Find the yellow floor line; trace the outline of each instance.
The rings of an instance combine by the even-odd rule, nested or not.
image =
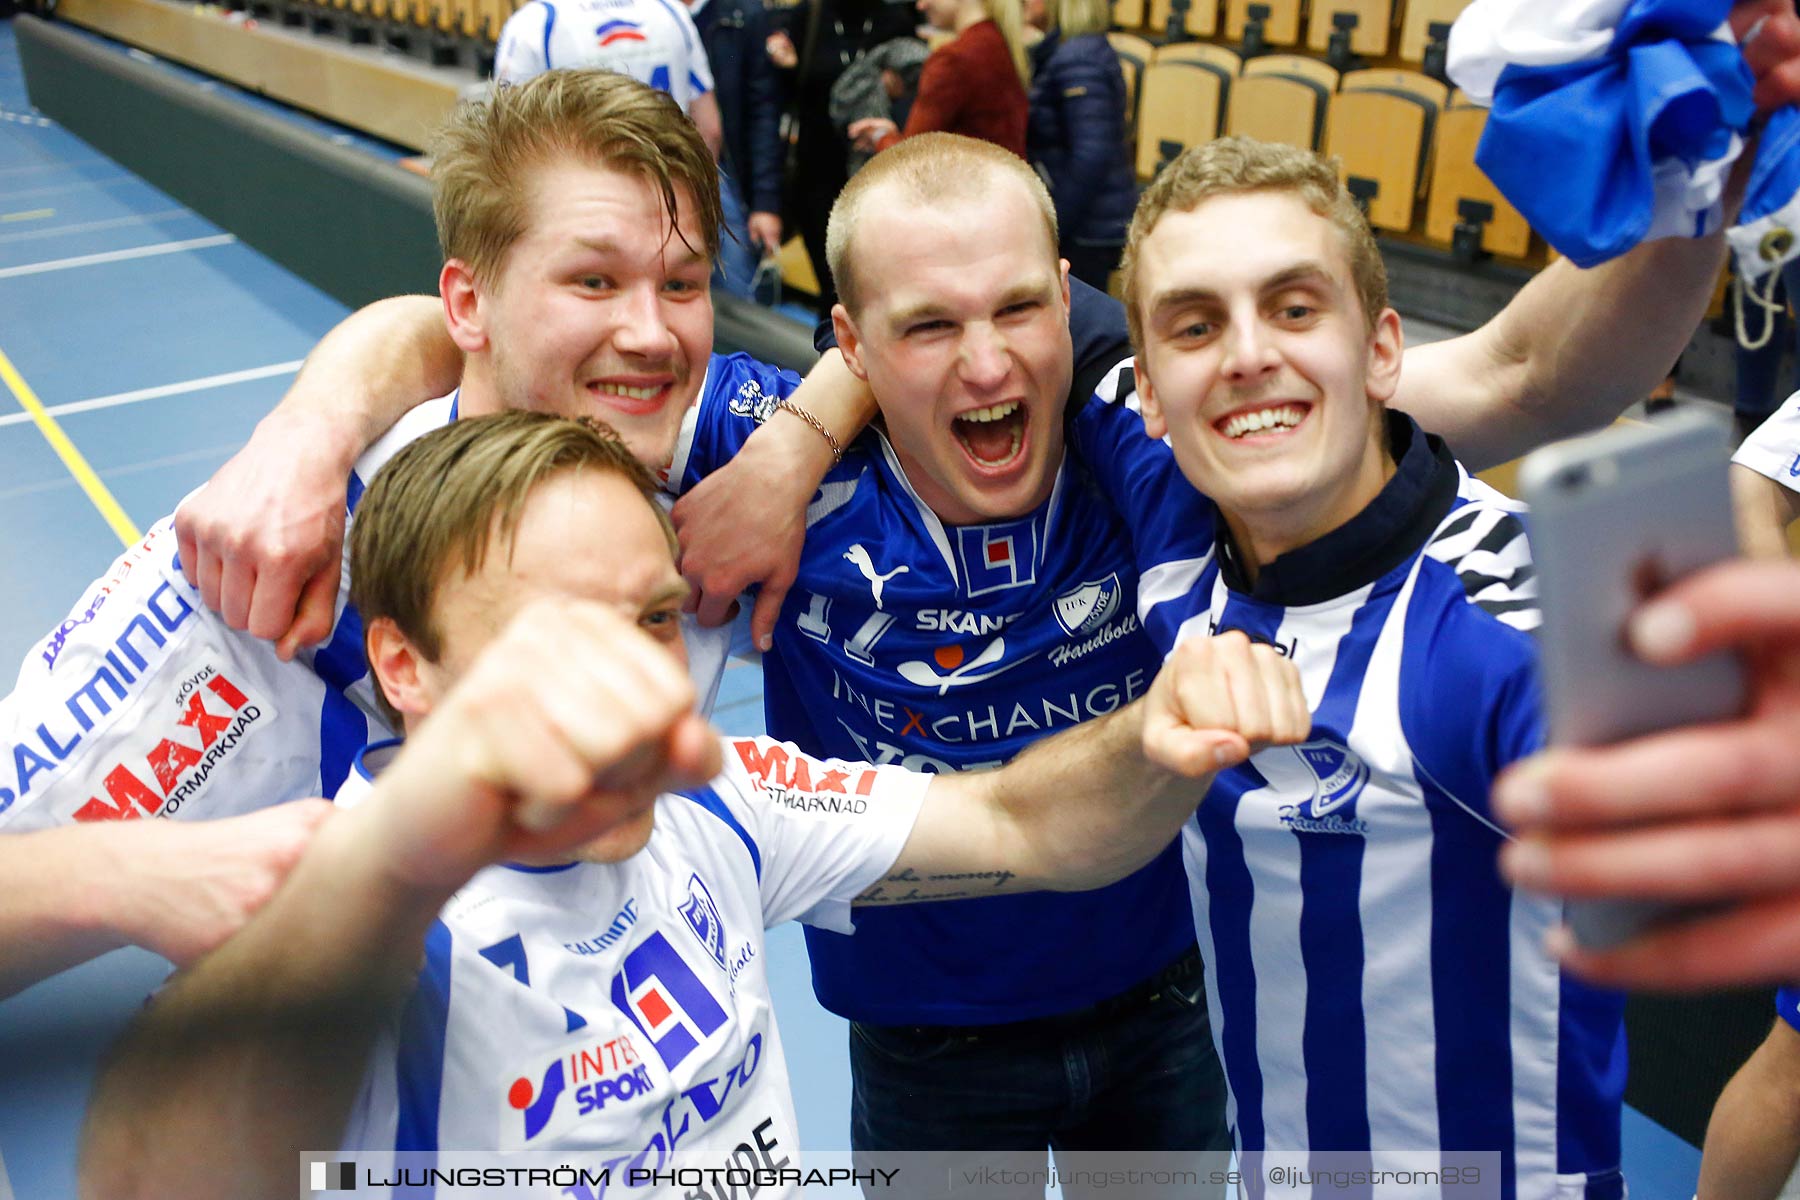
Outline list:
[[[0,350],[0,377],[32,418],[41,433],[94,506],[127,548],[140,541],[140,532],[80,452],[49,413],[4,352]]]
[[[0,223],[14,222],[46,218],[54,215],[56,210],[49,208],[30,210],[0,214]]]

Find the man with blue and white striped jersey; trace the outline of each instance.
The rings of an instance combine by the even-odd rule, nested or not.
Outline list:
[[[766,737],[720,743],[693,711],[676,617],[687,587],[675,569],[673,531],[654,503],[652,478],[614,437],[587,424],[529,412],[463,420],[414,441],[373,482],[353,536],[356,605],[368,617],[367,650],[386,702],[401,714],[409,745],[373,750],[351,811],[333,820],[282,894],[238,937],[160,997],[96,1095],[84,1158],[85,1181],[97,1194],[267,1196],[293,1175],[293,1148],[335,1144],[385,1154],[477,1149],[558,1151],[635,1195],[686,1190],[709,1170],[751,1170],[757,1192],[796,1193],[799,1139],[764,968],[763,928],[795,917],[849,931],[849,908],[960,894],[968,888],[1093,887],[1154,855],[1185,817],[1192,785],[1146,763],[1141,746],[1213,764],[1302,737],[1307,718],[1292,664],[1246,644],[1183,659],[1159,677],[1155,699],[1091,724],[1001,771],[940,777],[811,756]],[[228,1119],[247,1135],[198,1157],[168,1132]],[[1227,719],[1215,696],[1254,693],[1261,709]],[[631,1167],[685,1173],[649,1189],[629,1187]],[[267,1088],[264,1063],[283,1062],[283,1088]]]
[[[497,43],[494,76],[499,85],[515,84],[556,68],[598,67],[625,74],[670,95],[694,121],[715,159],[723,142],[722,122],[705,49],[690,14],[679,0],[528,0],[507,19]]]
[[[1622,998],[1563,977],[1542,942],[1561,917],[1561,903],[1508,890],[1496,862],[1506,834],[1489,810],[1490,783],[1503,766],[1536,750],[1543,738],[1530,629],[1538,622],[1521,508],[1465,474],[1442,442],[1386,406],[1399,382],[1402,338],[1373,238],[1329,164],[1305,151],[1226,138],[1185,153],[1144,194],[1125,256],[1139,404],[1152,437],[1167,437],[1183,475],[1210,503],[1167,479],[1167,452],[1151,442],[1164,492],[1141,490],[1133,527],[1142,550],[1210,526],[1212,543],[1198,556],[1171,555],[1143,575],[1145,625],[1166,649],[1235,629],[1279,649],[1299,667],[1314,725],[1304,745],[1266,750],[1219,776],[1182,835],[1198,934],[1209,962],[1212,1011],[1240,1151],[1499,1151],[1501,1197],[1621,1197],[1620,1118],[1625,1071]]]

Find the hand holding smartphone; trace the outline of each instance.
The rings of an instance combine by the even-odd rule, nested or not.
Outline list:
[[[1733,654],[1719,653],[1679,666],[1652,666],[1636,658],[1625,641],[1625,622],[1636,606],[1672,581],[1736,553],[1727,471],[1729,452],[1723,420],[1687,409],[1657,423],[1624,425],[1543,448],[1524,459],[1519,476],[1523,497],[1533,510],[1528,524],[1541,591],[1540,661],[1552,744],[1596,745],[1739,714],[1747,696],[1742,665]],[[1617,945],[1650,924],[1680,916],[1679,906],[1658,902],[1577,899],[1569,904],[1569,924],[1580,944],[1599,949]]]

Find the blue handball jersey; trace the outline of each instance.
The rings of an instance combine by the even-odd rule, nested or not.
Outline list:
[[[1006,761],[1036,739],[1115,710],[1147,691],[1161,657],[1139,628],[1135,580],[1125,528],[1079,461],[1065,462],[1049,501],[1013,522],[947,527],[914,494],[885,439],[873,431],[858,441],[827,477],[809,513],[805,553],[763,668],[768,730],[812,753],[932,771],[990,766]],[[993,1024],[1072,1010],[1120,992],[1164,967],[1194,943],[1178,847],[1172,844],[1155,862],[1109,888],[1087,893],[983,897],[984,880],[971,879],[968,899],[862,913],[855,938],[808,928],[816,993],[828,1009],[856,1020],[880,1024]],[[712,371],[731,374],[708,382],[670,474],[688,485],[729,459],[796,381],[741,356],[713,360]]]
[[[1542,948],[1543,935],[1562,918],[1559,902],[1509,891],[1496,869],[1504,833],[1487,807],[1491,781],[1501,768],[1542,745],[1541,702],[1534,671],[1535,589],[1520,506],[1465,475],[1442,445],[1401,415],[1389,418],[1397,472],[1365,511],[1325,537],[1265,565],[1252,586],[1223,537],[1194,554],[1191,531],[1217,519],[1126,404],[1098,404],[1108,441],[1088,451],[1109,465],[1108,491],[1137,497],[1132,523],[1144,569],[1140,604],[1150,633],[1162,646],[1232,628],[1278,648],[1298,665],[1315,724],[1304,745],[1267,749],[1217,780],[1182,835],[1216,1041],[1231,1089],[1231,1120],[1242,1151],[1447,1149],[1502,1152],[1502,1197],[1620,1197],[1620,1117],[1625,1068],[1622,998],[1564,977]]]

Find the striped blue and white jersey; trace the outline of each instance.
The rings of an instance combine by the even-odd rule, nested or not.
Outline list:
[[[809,758],[792,746],[757,737],[726,741],[724,772],[703,787],[658,798],[650,842],[626,862],[533,868],[500,865],[482,870],[449,901],[428,933],[419,981],[403,1010],[377,1040],[343,1143],[346,1150],[424,1153],[481,1149],[585,1152],[569,1161],[622,1178],[626,1165],[668,1169],[673,1153],[683,1166],[798,1167],[799,1140],[785,1059],[767,984],[764,929],[794,918],[849,931],[849,904],[890,869],[911,831],[930,779],[900,770]],[[373,747],[337,802],[357,803],[399,743]]]
[[[809,513],[805,549],[763,664],[767,728],[812,753],[935,772],[1000,765],[1041,737],[1108,713],[1145,694],[1161,656],[1138,627],[1135,571],[1124,526],[1074,452],[1063,463],[1048,501],[1012,521],[949,527],[918,497],[884,436],[872,431],[856,441],[826,478]],[[854,938],[807,929],[816,993],[828,1010],[873,1024],[966,1025],[1004,1023],[1078,1009],[1125,990],[1171,963],[1194,944],[1179,851],[1172,843],[1152,864],[1108,887],[1088,892],[981,896],[869,911]],[[729,459],[774,408],[777,387],[733,355],[737,387],[708,388],[677,449],[670,477],[689,484]],[[1078,447],[1086,409],[1071,424]]]
[[[1789,986],[1778,989],[1775,1004],[1777,1016],[1797,1032],[1800,1032],[1800,987]]]
[[[1522,507],[1464,474],[1443,445],[1397,414],[1390,421],[1398,470],[1378,497],[1347,525],[1264,566],[1252,586],[1223,535],[1197,555],[1178,548],[1143,573],[1139,604],[1147,630],[1167,650],[1183,639],[1234,629],[1278,648],[1298,665],[1315,724],[1306,744],[1268,749],[1216,780],[1182,835],[1216,1041],[1232,1092],[1231,1118],[1241,1150],[1502,1150],[1504,1197],[1618,1197],[1624,1054],[1622,999],[1562,976],[1541,940],[1562,915],[1560,903],[1508,890],[1496,868],[1505,834],[1489,810],[1489,784],[1502,767],[1539,747],[1544,733],[1531,632],[1538,620]],[[1135,414],[1121,403],[1109,491],[1143,497],[1129,509],[1141,556],[1214,520],[1208,503],[1184,486],[1165,446],[1147,441]]]
[[[346,537],[333,630],[324,644],[283,663],[270,643],[231,628],[204,603],[179,569],[173,517],[162,519],[77,600],[68,617],[29,651],[12,690],[0,703],[0,731],[8,752],[0,766],[0,833],[22,832],[80,821],[142,818],[207,819],[237,815],[301,797],[334,795],[362,746],[392,733],[379,713],[364,654],[362,621],[349,601],[349,555]],[[455,394],[416,406],[359,458],[347,486],[347,520],[351,525],[368,481],[404,445],[456,418]],[[730,651],[730,628],[706,629],[684,614],[682,630],[702,712],[711,710]],[[737,376],[717,357],[702,388],[736,386]]]
[[[1733,456],[1732,461],[1757,472],[1792,490],[1800,491],[1800,392],[1796,392],[1743,441]]]
[[[517,83],[554,68],[602,67],[627,75],[672,95],[686,112],[695,98],[713,91],[713,79],[702,42],[684,3],[674,0],[529,0],[506,20],[496,51],[495,78],[500,84]]]

